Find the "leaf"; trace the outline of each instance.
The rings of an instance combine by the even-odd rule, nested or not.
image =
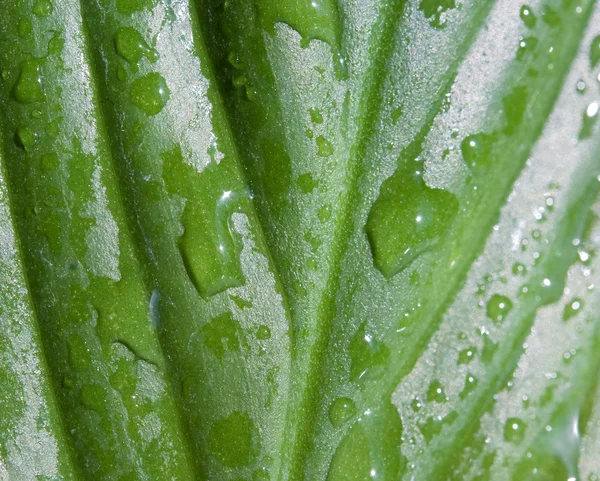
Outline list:
[[[527,5],[511,0],[394,0],[244,1],[236,0],[22,0],[0,7],[1,132],[0,171],[0,383],[0,479],[186,480],[381,480],[596,479],[600,474],[600,413],[597,402],[600,335],[595,291],[598,237],[598,31],[600,8],[593,0],[543,0]]]

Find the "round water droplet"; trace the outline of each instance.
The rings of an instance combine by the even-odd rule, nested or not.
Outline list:
[[[523,5],[520,10],[520,17],[526,26],[531,29],[534,28],[537,22],[537,18],[534,13],[532,9],[527,5]]]
[[[459,365],[464,364],[466,364],[470,362],[474,359],[477,352],[477,348],[474,346],[470,347],[460,351],[458,357],[458,363]]]
[[[437,380],[433,380],[430,385],[427,392],[426,397],[427,402],[447,403],[448,399],[445,393],[442,384]]]
[[[486,133],[478,133],[466,137],[461,143],[461,150],[464,160],[470,168],[480,168],[488,166],[492,163],[492,151],[494,139],[494,136]]]
[[[487,302],[487,308],[486,312],[488,317],[494,321],[495,323],[499,323],[503,321],[512,309],[513,305],[512,301],[507,297],[502,295],[496,294]]]
[[[354,403],[350,398],[343,397],[335,400],[330,407],[329,412],[329,419],[331,423],[334,427],[339,428],[351,419],[356,413],[356,407]]]
[[[505,441],[515,444],[520,444],[523,440],[525,435],[526,425],[521,419],[515,417],[507,418],[504,428],[504,437]]]
[[[159,73],[153,72],[137,79],[132,82],[130,96],[131,102],[148,115],[153,116],[161,112],[164,107],[167,103],[170,97],[170,91],[165,80]]]
[[[307,194],[312,193],[317,186],[317,182],[315,181],[310,173],[306,173],[299,176],[296,182],[298,186],[302,193]]]
[[[350,344],[349,353],[351,358],[350,381],[357,381],[364,377],[370,371],[377,371],[377,368],[383,368],[388,361],[389,357],[389,349],[382,343],[374,338],[373,335],[367,333],[366,328],[366,322],[363,322],[354,336]]]
[[[538,44],[538,39],[532,36],[528,36],[520,39],[518,48],[516,56],[517,60],[522,60],[526,58],[526,57],[534,52]]]
[[[254,423],[248,414],[244,412],[234,411],[232,414],[215,422],[210,430],[208,442],[210,453],[216,458],[218,462],[224,466],[232,468],[241,468],[249,465],[254,461],[259,450],[259,433]]]

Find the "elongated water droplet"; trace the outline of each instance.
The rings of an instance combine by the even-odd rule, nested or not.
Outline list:
[[[158,73],[154,72],[148,74],[133,81],[131,85],[130,98],[133,104],[150,116],[154,116],[161,112],[164,107],[167,103],[170,97],[170,91],[164,78]]]
[[[437,379],[431,382],[427,392],[426,397],[427,402],[447,403],[448,399],[441,384]]]
[[[563,312],[563,321],[567,322],[581,312],[583,308],[583,301],[579,298],[575,298],[566,305]]]
[[[232,414],[215,422],[210,430],[208,442],[210,452],[217,460],[221,465],[231,468],[239,468],[249,466],[255,459],[259,451],[259,433],[254,423],[248,414],[244,412],[234,411]]]
[[[408,173],[399,168],[395,173],[382,184],[380,193],[369,214],[366,229],[373,254],[375,265],[386,278],[390,278],[407,267],[418,257],[435,246],[452,222],[458,208],[458,203],[454,195],[446,191],[427,187],[420,175]]]
[[[583,115],[582,124],[579,134],[579,140],[584,140],[592,136],[593,129],[599,117],[598,113],[600,104],[597,102],[593,102],[588,105]]]
[[[526,5],[523,5],[520,10],[520,17],[526,26],[531,29],[534,28],[537,22],[537,18],[534,13],[530,6]]]
[[[146,57],[150,62],[154,62],[158,59],[158,54],[155,49],[150,48],[140,33],[136,30],[130,27],[120,27],[115,36],[115,47],[118,54],[130,64],[134,65],[138,63],[142,57]]]
[[[590,49],[590,63],[592,69],[596,67],[600,62],[600,35],[597,35],[592,41]]]

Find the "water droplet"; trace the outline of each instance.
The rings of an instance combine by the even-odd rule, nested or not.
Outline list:
[[[84,338],[76,334],[72,334],[68,339],[67,345],[68,347],[69,363],[74,370],[78,372],[86,372],[91,368],[92,362],[90,351]]]
[[[561,22],[561,18],[559,13],[554,9],[548,5],[543,6],[542,16],[541,14],[542,21],[551,27],[557,27]]]
[[[471,373],[467,373],[465,380],[465,384],[464,389],[460,392],[459,397],[461,400],[466,398],[470,393],[474,391],[477,386],[478,382],[477,378],[472,374]]]
[[[499,323],[503,321],[513,308],[513,304],[511,300],[507,297],[499,294],[494,294],[487,304],[487,308],[486,312],[488,317],[494,321],[495,323]]]
[[[477,169],[485,168],[492,164],[492,154],[493,144],[496,136],[484,133],[479,133],[466,137],[461,143],[461,152],[466,163],[470,168]]]
[[[454,411],[446,416],[434,416],[430,417],[423,423],[419,424],[418,428],[421,433],[425,439],[428,444],[435,436],[439,435],[444,425],[452,423],[457,416],[457,413]]]
[[[310,117],[312,122],[316,124],[322,124],[324,120],[321,112],[320,109],[314,107],[309,109],[309,111]]]
[[[334,150],[333,146],[331,142],[321,135],[316,138],[317,150],[317,155],[321,157],[328,157],[334,154]]]
[[[568,303],[565,307],[563,313],[563,321],[567,322],[581,312],[583,308],[583,301],[579,298],[575,298]]]
[[[354,423],[348,431],[337,448],[330,465],[326,481],[359,481],[392,480],[400,479],[407,461],[400,454],[400,444],[402,437],[402,423],[397,410],[391,403],[385,403],[383,406],[366,410],[360,419]]]
[[[53,6],[50,0],[38,0],[34,5],[32,11],[36,16],[41,17],[45,17],[50,15],[53,11]]]
[[[165,80],[159,73],[153,72],[134,80],[131,85],[130,99],[134,104],[148,115],[153,116],[161,112],[164,107],[167,103],[170,97],[170,91]]]
[[[16,141],[19,146],[27,150],[32,146],[35,141],[37,136],[35,132],[31,128],[27,127],[19,127],[16,132]]]
[[[442,14],[448,10],[456,8],[456,4],[455,0],[421,0],[418,9],[423,12],[426,18],[430,19],[430,25],[435,28],[443,28],[447,22],[441,19]]]
[[[584,94],[585,93],[587,89],[587,85],[586,84],[583,80],[579,80],[576,85],[576,89],[577,93],[582,94]]]
[[[590,49],[590,63],[592,69],[596,67],[600,61],[600,35],[597,35],[592,41]]]
[[[326,222],[331,219],[332,212],[331,205],[328,204],[323,206],[319,209],[318,216],[318,218],[320,222]]]
[[[518,275],[523,275],[527,273],[527,269],[526,268],[523,264],[519,263],[515,263],[512,268],[512,271],[513,275],[517,276]]]
[[[248,414],[244,412],[234,411],[232,414],[215,422],[210,430],[208,442],[210,452],[218,461],[221,465],[231,468],[236,468],[245,467],[251,464],[255,459],[259,451],[259,433],[254,423]]]
[[[18,24],[18,33],[21,38],[25,38],[29,36],[32,32],[32,24],[30,19],[28,18],[20,18]]]
[[[306,173],[299,176],[296,182],[298,186],[302,193],[307,194],[312,193],[317,186],[317,182],[315,181],[310,173]]]
[[[241,328],[238,322],[234,320],[233,315],[229,312],[216,317],[202,327],[201,332],[203,336],[205,344],[214,355],[222,362],[225,351],[230,352],[236,352],[240,350],[240,338]]]
[[[521,419],[515,417],[507,418],[504,428],[504,437],[505,441],[515,444],[520,444],[523,440],[525,435],[526,425]]]
[[[271,331],[269,327],[265,325],[261,325],[258,329],[256,334],[256,338],[259,340],[267,340],[271,338]]]
[[[366,228],[376,267],[389,279],[410,265],[415,259],[435,246],[450,225],[458,208],[458,202],[454,195],[446,191],[427,187],[419,172],[415,175],[408,173],[400,168],[382,184],[379,196],[370,211]]]
[[[351,419],[353,418],[356,413],[356,407],[354,403],[350,398],[342,397],[335,400],[330,407],[329,412],[329,419],[331,423],[335,428],[339,428]]]
[[[579,140],[583,140],[588,138],[592,136],[593,129],[598,119],[598,112],[600,104],[597,102],[593,102],[588,105],[583,115],[582,126],[579,133]]]
[[[506,120],[506,126],[504,130],[506,134],[511,135],[517,131],[523,120],[528,104],[528,99],[529,95],[526,87],[522,86],[517,86],[509,94],[505,96],[502,102],[504,113]]]
[[[459,365],[464,364],[466,364],[470,362],[474,359],[477,352],[477,348],[475,346],[472,346],[460,351],[458,357],[458,363]]]
[[[41,62],[35,59],[29,58],[22,62],[19,76],[12,92],[15,99],[19,102],[24,104],[37,102],[41,102],[45,100],[45,96],[42,85],[41,70]]]
[[[485,365],[489,365],[492,361],[495,354],[498,348],[498,344],[492,340],[487,333],[484,337],[484,345],[482,349],[481,356],[482,361]]]
[[[533,36],[529,36],[520,39],[518,48],[516,56],[517,60],[521,61],[522,60],[534,52],[538,44],[538,39]]]
[[[376,340],[372,335],[367,333],[366,328],[366,320],[361,325],[352,339],[349,348],[349,353],[351,358],[350,381],[356,381],[364,377],[370,371],[385,366],[389,358],[389,349],[382,343]]]
[[[448,399],[445,393],[442,384],[437,380],[435,380],[430,383],[426,396],[426,401],[428,402],[447,403]]]
[[[534,28],[537,22],[537,18],[534,13],[532,9],[527,5],[523,5],[520,10],[520,17],[525,25],[530,29]]]
[[[159,56],[155,49],[150,48],[140,33],[136,30],[130,27],[120,27],[115,36],[115,46],[117,53],[131,65],[136,65],[140,61],[142,57],[146,57],[151,62],[155,62]]]

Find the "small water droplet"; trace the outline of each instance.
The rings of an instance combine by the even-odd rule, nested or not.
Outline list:
[[[532,9],[527,5],[523,5],[520,10],[520,17],[524,24],[530,29],[534,28],[537,22],[537,18],[534,13]]]
[[[296,183],[303,194],[308,194],[312,193],[317,186],[317,182],[315,181],[310,173],[306,173],[299,176]]]
[[[446,21],[441,18],[443,13],[451,9],[456,8],[456,0],[421,0],[418,9],[423,12],[426,18],[430,19],[430,25],[435,28],[441,28],[445,27]]]
[[[256,338],[259,340],[267,340],[271,338],[271,331],[269,327],[265,325],[261,325],[258,329],[256,334]]]
[[[495,323],[499,323],[503,321],[513,308],[513,304],[511,300],[507,297],[499,294],[495,294],[488,302],[486,312],[487,316],[495,322]]]
[[[579,298],[575,298],[565,305],[563,313],[563,321],[567,322],[581,312],[583,308],[583,301]]]
[[[520,39],[518,48],[516,56],[517,60],[521,61],[522,60],[534,52],[538,44],[538,39],[533,36],[527,36],[529,37],[524,37]]]
[[[427,402],[447,403],[448,399],[445,393],[442,385],[439,380],[435,380],[431,382],[427,391],[426,398]]]
[[[460,392],[459,397],[461,400],[466,398],[469,394],[475,390],[478,384],[478,380],[477,379],[473,374],[469,373],[467,373],[465,380],[465,384],[464,389]]]
[[[325,137],[321,135],[316,138],[317,150],[317,155],[321,157],[328,157],[334,154],[334,150],[333,146],[330,141],[325,138]]]
[[[248,414],[244,412],[234,411],[232,414],[215,422],[210,430],[208,442],[209,451],[217,460],[221,465],[231,468],[239,468],[249,466],[255,459],[259,451],[259,433],[254,423]]]
[[[588,105],[583,115],[582,126],[579,133],[579,140],[583,140],[588,138],[592,136],[593,129],[598,119],[598,113],[600,104],[597,102],[593,102]]]
[[[309,111],[310,117],[312,122],[316,124],[322,124],[324,120],[321,112],[320,109],[316,108],[317,107],[313,107],[309,109]]]
[[[356,407],[354,403],[350,398],[342,397],[335,400],[330,407],[329,412],[329,419],[332,425],[336,428],[338,428],[342,426],[351,419],[353,418],[356,413]]]
[[[45,17],[50,15],[53,11],[53,6],[50,0],[38,0],[34,5],[32,11],[36,16],[41,17]]]
[[[130,98],[133,104],[135,105],[148,115],[153,116],[161,112],[167,103],[170,97],[170,91],[164,78],[159,73],[153,72],[136,79],[131,84]]]
[[[504,428],[504,437],[505,441],[515,444],[520,444],[523,440],[525,435],[526,425],[521,419],[515,417],[507,418]]]
[[[477,348],[475,346],[471,346],[461,351],[460,350],[458,357],[458,365],[470,363],[474,358],[477,352]]]
[[[492,154],[493,144],[496,136],[484,133],[479,133],[466,137],[461,143],[461,152],[466,163],[470,168],[477,169],[485,168],[492,164]]]

